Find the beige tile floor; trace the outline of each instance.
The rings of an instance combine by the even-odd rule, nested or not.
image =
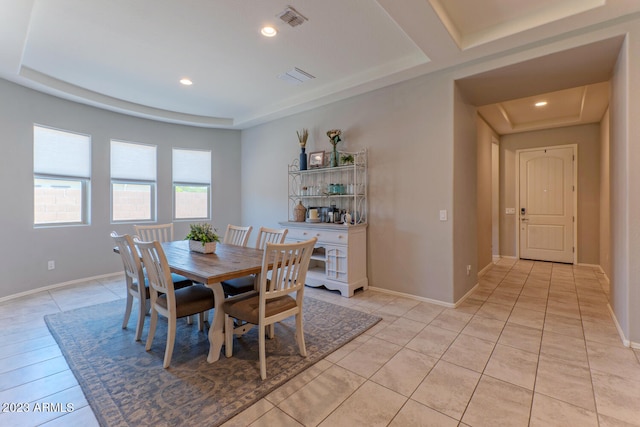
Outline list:
[[[640,426],[640,351],[623,347],[607,308],[606,284],[601,274],[594,268],[525,261],[502,260],[481,278],[477,290],[457,310],[374,291],[361,292],[347,299],[328,291],[307,288],[310,296],[382,316],[380,323],[227,422],[224,426],[520,426]],[[0,304],[0,403],[41,402],[73,403],[75,411],[67,413],[44,411],[25,414],[0,412],[0,426],[92,426],[98,424],[80,389],[43,321],[43,315],[125,297],[121,278],[91,282],[40,293]]]

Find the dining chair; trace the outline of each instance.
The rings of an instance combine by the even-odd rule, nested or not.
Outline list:
[[[228,224],[223,241],[223,244],[227,244],[246,247],[251,232],[253,228],[252,226],[245,227]]]
[[[220,282],[224,291],[225,297],[228,297],[255,290],[255,275],[241,277]],[[261,227],[259,231],[255,246],[258,249],[264,249],[267,243],[284,243],[288,230],[289,229],[276,229]]]
[[[146,225],[133,225],[135,233],[139,238],[139,240],[146,242],[157,241],[161,243],[175,240],[174,239],[174,230],[173,223],[166,224]],[[172,272],[173,281],[176,287],[182,287],[194,284],[190,279]]]
[[[134,244],[133,238],[129,234],[119,235],[114,230],[111,235],[115,242],[117,248],[122,260],[124,268],[127,296],[125,312],[122,328],[126,329],[131,315],[134,299],[137,300],[138,319],[136,328],[135,341],[140,341],[144,324],[145,317],[149,310],[149,291],[147,283],[145,279],[141,261]]]
[[[169,266],[161,243],[157,241],[149,242],[143,242],[135,238],[134,242],[140,253],[147,273],[150,294],[151,318],[145,349],[149,351],[153,342],[159,314],[166,317],[168,322],[166,345],[163,367],[168,368],[171,361],[175,340],[178,318],[186,317],[199,314],[199,330],[202,331],[204,326],[204,313],[214,308],[214,296],[212,290],[201,284],[196,284],[178,289],[174,287]]]
[[[139,236],[141,241],[150,242],[156,240],[162,243],[162,242],[173,241],[174,239],[174,226],[172,222],[167,224],[143,225],[134,225],[135,234]]]
[[[259,278],[259,289],[257,293],[250,292],[226,299],[221,306],[225,314],[225,353],[228,358],[233,355],[234,319],[258,326],[260,373],[262,380],[266,379],[265,333],[268,325],[272,325],[291,316],[295,316],[296,324],[296,340],[301,356],[306,357],[303,326],[303,302],[304,286],[311,256],[317,237],[303,242],[281,244],[277,243],[267,243],[264,251],[261,272]],[[271,271],[271,279],[267,280],[268,271]],[[269,268],[270,263],[274,269]]]
[[[140,341],[146,315],[150,309],[149,300],[150,296],[148,282],[144,272],[145,270],[141,261],[140,255],[135,247],[134,238],[127,234],[120,235],[114,230],[111,235],[115,242],[117,250],[120,255],[123,262],[125,277],[125,281],[127,292],[127,298],[124,318],[122,328],[126,329],[129,321],[133,306],[133,299],[137,300],[138,319],[136,329],[135,341]],[[180,288],[193,285],[191,281],[177,274],[171,273],[175,288]],[[140,282],[144,286],[139,286]]]

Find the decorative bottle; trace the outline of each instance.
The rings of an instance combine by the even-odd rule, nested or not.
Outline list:
[[[301,170],[307,170],[307,156],[305,151],[305,147],[301,147],[301,152],[299,156],[300,171]]]

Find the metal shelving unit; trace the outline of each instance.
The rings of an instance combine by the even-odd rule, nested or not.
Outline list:
[[[312,207],[318,208],[335,206],[337,208],[351,213],[354,224],[366,224],[368,208],[367,199],[368,186],[367,179],[367,149],[356,152],[340,152],[340,156],[347,155],[353,156],[353,163],[334,167],[325,166],[299,171],[299,163],[296,158],[289,166],[288,175],[288,216],[290,222],[294,220],[294,209],[300,200],[307,210]],[[329,153],[325,153],[325,158],[329,158]]]

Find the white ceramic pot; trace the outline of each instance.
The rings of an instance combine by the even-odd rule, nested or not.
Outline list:
[[[199,241],[189,240],[189,249],[192,251],[208,254],[209,253],[214,253],[216,248],[216,242],[208,242],[203,245],[203,243]]]

